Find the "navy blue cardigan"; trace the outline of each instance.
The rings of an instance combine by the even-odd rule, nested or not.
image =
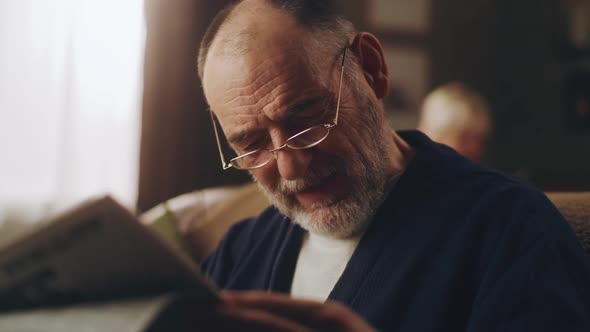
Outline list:
[[[590,331],[590,264],[575,236],[560,214],[543,194],[507,176],[476,166],[445,146],[434,143],[418,131],[399,132],[416,151],[416,156],[378,211],[328,298],[347,305],[382,331]],[[294,270],[304,231],[272,207],[257,217],[237,224],[228,231],[218,248],[203,264],[203,270],[222,288],[241,290],[251,289],[289,292]]]

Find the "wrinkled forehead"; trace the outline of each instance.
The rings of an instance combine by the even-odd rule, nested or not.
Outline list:
[[[210,107],[220,121],[224,130],[234,122],[245,123],[248,116],[273,116],[273,112],[280,113],[282,108],[299,97],[308,94],[322,86],[321,77],[315,74],[314,66],[307,50],[308,41],[307,32],[296,27],[261,32],[250,27],[236,32],[237,40],[229,40],[222,37],[216,40],[212,45],[205,65],[203,79],[203,88]],[[241,118],[228,116],[238,114]]]
[[[285,82],[281,80],[302,79],[313,75],[312,64],[303,44],[286,44],[268,43],[263,46],[249,52],[233,55],[211,56],[206,63],[203,78],[203,88],[208,101],[212,109],[216,110],[219,102],[225,103],[228,94],[247,93],[249,89],[257,89],[259,84],[277,85]]]
[[[249,55],[224,59],[213,59],[207,67],[203,85],[210,108],[215,114],[226,134],[233,130],[242,131],[252,129],[248,126],[259,127],[266,127],[269,122],[281,122],[288,114],[293,105],[303,98],[320,94],[325,88],[322,80],[314,74],[307,58],[299,52],[274,47],[265,49],[264,54],[253,53]]]
[[[323,53],[331,53],[328,48],[319,46],[317,36],[296,22],[294,18],[277,9],[264,7],[251,11],[242,11],[229,19],[229,23],[223,26],[211,45],[203,70],[203,87],[208,104],[218,119],[224,133],[228,136],[265,129],[272,126],[290,123],[291,117],[303,109],[312,110],[301,106],[322,99],[327,100],[332,92],[332,82],[330,74],[338,61],[331,61]]]

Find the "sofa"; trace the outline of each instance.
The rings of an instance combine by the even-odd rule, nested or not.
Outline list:
[[[215,247],[227,229],[234,223],[240,220],[257,215],[270,204],[268,200],[253,183],[239,186],[219,187],[201,190],[179,196],[168,201],[145,213],[142,218],[145,223],[151,223],[165,213],[169,213],[174,217],[172,222],[178,233],[179,237],[186,241],[193,257],[198,260],[207,256]],[[547,196],[561,212],[573,229],[590,259],[590,191],[585,192],[554,192],[546,193]]]
[[[573,229],[590,259],[590,191],[585,192],[552,192],[546,193],[547,196],[560,211]]]

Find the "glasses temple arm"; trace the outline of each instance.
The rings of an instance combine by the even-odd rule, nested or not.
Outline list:
[[[338,95],[337,102],[336,116],[334,120],[334,125],[337,125],[338,121],[339,112],[341,96],[342,86],[343,77],[344,73],[344,67],[346,55],[348,47],[347,45],[344,49],[343,54],[341,67],[341,71],[340,78]]]
[[[213,128],[215,133],[216,143],[217,141],[218,150],[222,164],[223,169],[225,170],[231,167],[232,166],[231,164],[227,164],[225,160],[223,155],[217,127],[214,117],[213,112],[209,111],[211,119],[213,124]]]

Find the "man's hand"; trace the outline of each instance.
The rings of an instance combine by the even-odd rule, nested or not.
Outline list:
[[[215,322],[210,322],[215,326],[215,330],[242,331],[307,331],[311,330],[322,331],[375,331],[372,327],[358,315],[344,305],[330,301],[323,303],[305,300],[298,300],[282,294],[252,291],[244,292],[232,292],[226,291],[221,294],[222,302],[217,309]]]

